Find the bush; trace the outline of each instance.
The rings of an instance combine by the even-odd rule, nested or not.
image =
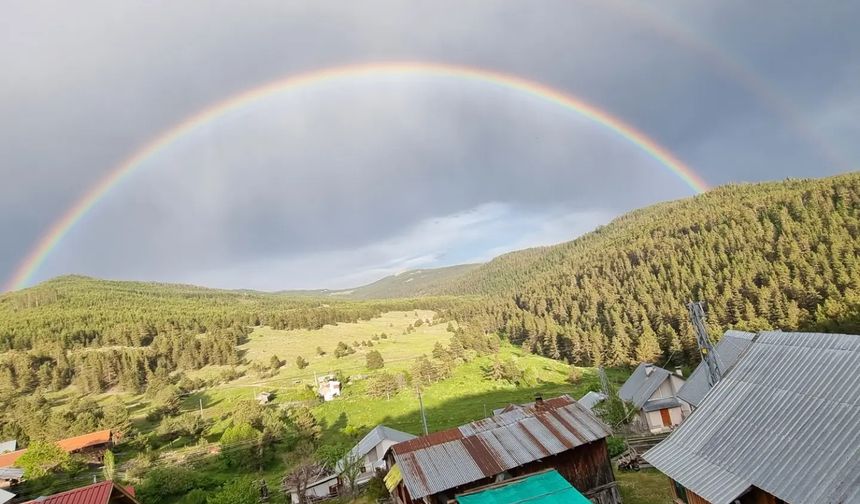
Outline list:
[[[297,356],[296,361],[296,365],[299,370],[303,369],[307,367],[309,363],[308,362],[308,361],[301,356]]]
[[[247,478],[239,478],[225,484],[214,494],[207,499],[207,504],[258,504],[259,500],[259,490],[253,482]]]
[[[610,458],[616,457],[622,453],[627,449],[624,439],[616,436],[609,436],[607,439],[607,446]]]
[[[34,479],[43,477],[53,472],[65,471],[71,469],[73,464],[70,455],[56,444],[45,442],[35,441],[30,444],[25,453],[18,458],[16,466],[24,470],[24,477],[28,479]]]
[[[380,369],[384,367],[384,361],[382,356],[379,351],[374,350],[369,352],[366,356],[366,367],[370,370]]]
[[[194,489],[207,488],[213,486],[213,482],[198,471],[180,466],[172,466],[170,467],[158,467],[150,469],[146,476],[136,488],[140,501],[149,504],[160,504],[172,501],[177,497],[188,493]]]
[[[341,341],[338,344],[334,352],[334,356],[337,358],[341,358],[351,354],[355,353],[354,349]],[[357,341],[356,344],[357,347]]]

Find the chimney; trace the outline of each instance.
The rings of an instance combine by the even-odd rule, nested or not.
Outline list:
[[[650,363],[646,363],[645,366],[645,371],[646,377],[650,376],[652,374],[654,365]]]
[[[683,372],[680,366],[676,366],[675,370],[675,374],[679,377],[684,377]]]
[[[535,399],[535,409],[540,409],[543,407],[544,403],[542,396],[542,394],[536,394]]]

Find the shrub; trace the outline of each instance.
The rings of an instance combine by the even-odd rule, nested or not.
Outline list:
[[[380,369],[384,367],[384,361],[382,356],[379,351],[374,350],[369,352],[366,356],[366,367],[370,370]]]

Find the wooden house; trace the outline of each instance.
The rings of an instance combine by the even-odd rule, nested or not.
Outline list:
[[[564,395],[545,401],[539,398],[532,404],[513,408],[488,418],[393,445],[386,455],[386,483],[396,504],[443,504],[465,492],[491,484],[553,468],[577,490],[597,504],[619,504],[620,500],[606,445],[606,437],[612,433],[607,426],[571,397]]]
[[[645,460],[668,476],[676,503],[697,504],[838,504],[860,503],[860,347],[860,336],[833,334],[764,332],[757,335],[732,368],[706,395],[690,418],[666,439],[643,455]]]

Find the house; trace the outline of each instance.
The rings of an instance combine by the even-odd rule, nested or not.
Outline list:
[[[69,453],[77,454],[86,461],[92,463],[101,463],[105,451],[113,446],[113,435],[111,430],[103,430],[57,441],[56,444],[65,451]],[[13,466],[17,459],[26,452],[26,448],[16,451],[0,455],[0,468],[4,468]]]
[[[420,502],[428,504],[446,503],[457,495],[494,483],[552,468],[596,504],[617,504],[621,502],[607,450],[606,439],[611,433],[608,427],[570,396],[564,395],[543,401],[540,397],[531,405],[523,405],[500,414],[455,428],[433,433],[393,445],[384,458],[388,472],[384,480],[396,504],[410,504]]]
[[[17,450],[17,440],[8,440],[6,441],[0,442],[0,454],[6,453],[13,452]]]
[[[860,502],[860,355],[860,336],[835,334],[764,332],[758,334],[727,375],[717,383],[686,422],[666,439],[643,455],[646,461],[668,476],[677,502],[692,504],[766,503],[770,504],[789,503],[816,504]]]
[[[599,403],[606,399],[606,395],[600,392],[590,391],[577,401],[580,403],[580,404],[590,411]]]
[[[341,382],[331,379],[327,379],[320,381],[319,386],[318,393],[324,400],[328,402],[341,395]]]
[[[618,395],[622,400],[632,403],[638,414],[633,426],[655,433],[667,431],[680,424],[691,411],[690,406],[676,396],[684,381],[679,370],[674,374],[650,363],[641,363],[618,391]]]
[[[269,403],[272,398],[273,394],[269,392],[260,392],[255,396],[255,400],[261,405],[265,405]]]
[[[310,501],[314,501],[336,497],[338,495],[339,485],[337,474],[328,474],[308,484],[306,488],[305,495]],[[298,489],[294,487],[287,487],[286,490],[291,496],[291,502],[295,503],[300,502],[300,498]]]
[[[4,468],[0,468],[0,489],[9,488],[16,485],[22,481],[23,477],[23,469],[12,467],[6,467]]]
[[[385,464],[384,457],[389,448],[398,443],[413,439],[417,436],[386,427],[382,424],[373,429],[359,441],[337,465],[337,472],[342,473],[345,467],[353,461],[360,465],[360,473],[356,481],[359,486],[366,483],[373,477],[377,470],[385,470]]]
[[[104,481],[95,484],[47,496],[39,497],[26,503],[28,504],[141,504],[135,499],[133,488],[124,488],[111,481]]]
[[[459,504],[502,504],[517,503],[540,504],[591,504],[591,501],[580,493],[555,470],[551,469],[532,474],[481,487],[463,494],[457,495],[455,500]]]
[[[715,346],[713,351],[716,357],[722,375],[727,374],[734,366],[740,357],[752,343],[756,333],[730,330],[725,332],[722,338]],[[709,371],[706,363],[702,360],[677,393],[678,397],[689,404],[694,408],[698,407],[711,387],[709,380]]]

